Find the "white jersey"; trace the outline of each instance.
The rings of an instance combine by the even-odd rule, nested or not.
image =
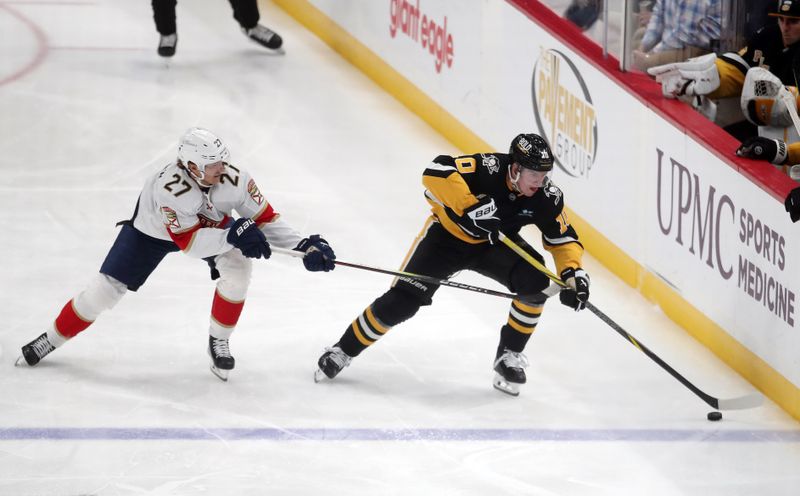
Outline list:
[[[295,248],[302,236],[281,220],[248,173],[228,164],[219,184],[201,188],[186,169],[173,162],[149,178],[142,189],[133,221],[133,227],[154,238],[173,241],[188,255],[199,258],[213,256],[230,251],[234,247],[227,242],[228,226],[233,220],[233,211],[240,217],[252,218],[262,230],[271,244],[286,248]]]

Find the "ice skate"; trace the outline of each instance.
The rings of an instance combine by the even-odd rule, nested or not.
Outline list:
[[[176,50],[177,40],[177,35],[178,34],[174,33],[169,35],[161,35],[160,38],[158,48],[158,55],[165,57],[171,57],[175,54]]]
[[[47,333],[44,333],[29,343],[22,347],[21,352],[23,353],[16,359],[15,366],[26,364],[31,367],[37,365],[41,359],[56,349],[49,340]]]
[[[231,356],[229,348],[229,339],[219,339],[209,336],[209,345],[208,352],[211,358],[211,364],[210,369],[213,374],[223,381],[227,381],[229,373],[235,366],[235,359]]]
[[[278,34],[262,25],[258,24],[256,26],[250,29],[243,29],[244,34],[253,41],[271,50],[279,50],[282,45],[282,39]]]
[[[314,381],[318,383],[325,378],[332,379],[336,377],[342,370],[350,364],[352,357],[348,356],[338,345],[325,349],[325,351],[318,360],[318,368],[314,374]]]
[[[496,372],[493,384],[494,388],[500,391],[513,396],[519,396],[519,385],[526,383],[526,376],[524,368],[528,366],[528,360],[524,354],[512,351],[508,349],[504,349],[502,353],[494,363],[494,369]]]

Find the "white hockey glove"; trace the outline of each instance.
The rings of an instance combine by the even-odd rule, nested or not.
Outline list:
[[[792,125],[791,111],[796,109],[797,87],[786,87],[778,77],[762,67],[756,67],[749,70],[746,75],[740,100],[740,107],[747,120],[758,126],[788,127]],[[790,109],[788,105],[792,105],[795,109]]]
[[[662,94],[667,98],[676,98],[683,96],[707,95],[720,87],[720,79],[716,64],[716,55],[712,53],[698,57],[691,58],[684,62],[670,63],[650,68],[646,71],[662,84]]]
[[[736,155],[747,158],[769,161],[771,164],[780,165],[784,164],[788,156],[787,144],[783,141],[757,136],[745,140],[736,151]]]

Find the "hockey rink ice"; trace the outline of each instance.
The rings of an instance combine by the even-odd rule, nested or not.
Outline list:
[[[225,384],[208,372],[207,324],[214,287],[204,262],[172,253],[140,291],[129,294],[85,332],[31,368],[12,366],[22,345],[38,336],[98,269],[117,232],[114,223],[130,217],[145,177],[175,157],[177,139],[188,126],[205,126],[227,140],[234,164],[249,170],[272,205],[302,234],[322,233],[342,260],[396,270],[427,216],[420,173],[436,154],[459,154],[452,145],[276,6],[261,2],[262,22],[284,36],[285,55],[272,54],[243,38],[226,1],[181,1],[178,6],[178,47],[173,60],[159,59],[150,3],[125,0],[0,0],[0,259],[2,263],[0,357],[0,495],[611,495],[795,496],[800,494],[800,424],[769,401],[754,410],[725,412],[721,423],[705,420],[711,408],[588,311],[575,313],[551,299],[527,348],[529,381],[516,399],[491,388],[493,356],[509,300],[442,287],[433,303],[357,358],[334,382],[313,383],[317,357],[375,297],[387,290],[391,277],[340,266],[332,273],[307,273],[297,259],[278,255],[256,262],[247,304],[230,346],[238,364]],[[584,263],[592,278],[591,301],[700,388],[721,399],[755,392],[753,387],[588,255]],[[500,290],[500,285],[466,272],[458,281]],[[597,191],[597,201],[607,201],[610,192]]]

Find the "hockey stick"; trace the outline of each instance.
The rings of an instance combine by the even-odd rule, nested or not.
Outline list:
[[[400,271],[396,271],[359,264],[335,260],[334,264],[374,272],[385,274],[407,279],[412,279],[431,284],[456,288],[479,293],[511,299],[516,299],[526,303],[539,305],[544,303],[549,297],[559,293],[561,288],[557,285],[552,285],[541,292],[524,295],[503,292],[461,283],[445,279],[441,279],[429,276]],[[302,258],[305,254],[299,251],[272,246],[270,247],[273,252],[283,254],[298,258]]]
[[[609,317],[587,300],[586,306],[590,311],[660,366],[706,403],[717,410],[734,410],[754,408],[763,404],[763,396],[757,393],[748,394],[744,396],[727,399],[719,399],[704,392],[665,362],[642,343],[633,337]],[[557,276],[513,241],[501,233],[500,240],[507,246],[555,283],[562,288],[567,288],[566,284]]]

